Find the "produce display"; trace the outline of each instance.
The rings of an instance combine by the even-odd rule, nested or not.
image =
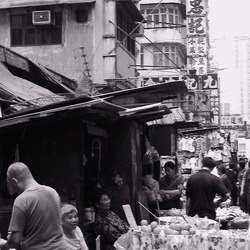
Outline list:
[[[190,217],[186,218],[181,216],[173,216],[169,217],[159,217],[158,221],[149,222],[145,220],[141,220],[141,225],[131,230],[127,235],[122,238],[126,239],[125,248],[123,243],[118,240],[115,245],[117,249],[142,250],[184,250],[200,250],[198,249],[207,250],[245,250],[250,249],[250,244],[248,234],[248,230],[219,230],[219,223],[215,221],[206,218]]]

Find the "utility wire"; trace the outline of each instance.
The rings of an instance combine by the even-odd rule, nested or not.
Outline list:
[[[127,35],[137,43],[140,45],[152,54],[154,55],[154,53],[147,48],[147,47],[143,45],[134,38],[134,37],[130,35],[125,31],[123,29],[119,27],[114,23],[110,20],[109,22],[111,23],[117,28],[125,34]],[[163,51],[159,49],[162,54],[170,61],[173,62],[176,67],[179,68],[179,66],[172,61]],[[179,71],[175,68],[172,69],[177,71],[177,72],[182,74],[183,73]],[[145,35],[140,33],[142,35],[147,39],[148,39]],[[156,45],[149,40],[151,44],[152,43],[155,47]],[[118,41],[120,45],[121,43],[122,45],[122,42]],[[166,65],[165,67],[167,67]]]
[[[127,38],[127,37],[132,35],[134,32],[135,31],[139,28],[139,26],[143,24],[143,23],[152,12],[160,5],[163,0],[160,0],[160,1],[152,10],[149,14],[145,16],[141,22],[138,22],[138,25],[133,29],[132,30],[130,33],[125,33],[127,34],[123,39],[121,42],[123,45],[123,43]],[[109,53],[113,53],[112,52],[116,47],[114,49],[109,52]]]
[[[129,36],[133,34],[137,29],[138,28],[142,25],[143,25],[143,23],[147,18],[148,16],[152,14],[155,9],[160,5],[163,0],[160,0],[158,4],[150,11],[150,13],[145,16],[141,22],[139,22],[137,26],[128,34]],[[122,44],[125,40],[126,38],[127,40],[127,35],[122,41]]]

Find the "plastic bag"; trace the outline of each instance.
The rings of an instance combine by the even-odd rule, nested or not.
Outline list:
[[[132,235],[131,231],[128,231],[127,233],[119,237],[113,245],[117,250],[126,250],[130,249],[131,244],[132,240]]]

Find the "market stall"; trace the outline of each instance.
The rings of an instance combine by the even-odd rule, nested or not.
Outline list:
[[[235,229],[221,230],[221,226],[220,221],[216,221],[205,218],[191,217],[186,216],[184,210],[173,210],[172,216],[165,216],[159,217],[157,221],[149,223],[145,220],[141,221],[141,225],[132,229],[125,235],[120,238],[115,244],[116,249],[122,250],[126,249],[133,250],[152,250],[157,249],[161,250],[165,249],[170,250],[201,250],[199,249],[208,250],[245,250],[250,249],[250,238],[248,229]],[[234,215],[241,219],[243,215],[248,222],[250,217],[245,214]]]

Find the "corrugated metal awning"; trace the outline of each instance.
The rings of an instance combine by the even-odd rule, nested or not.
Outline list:
[[[72,4],[87,3],[91,3],[96,1],[94,0],[1,0],[0,3],[0,9],[15,8],[21,7],[40,6],[50,5],[63,4]]]

